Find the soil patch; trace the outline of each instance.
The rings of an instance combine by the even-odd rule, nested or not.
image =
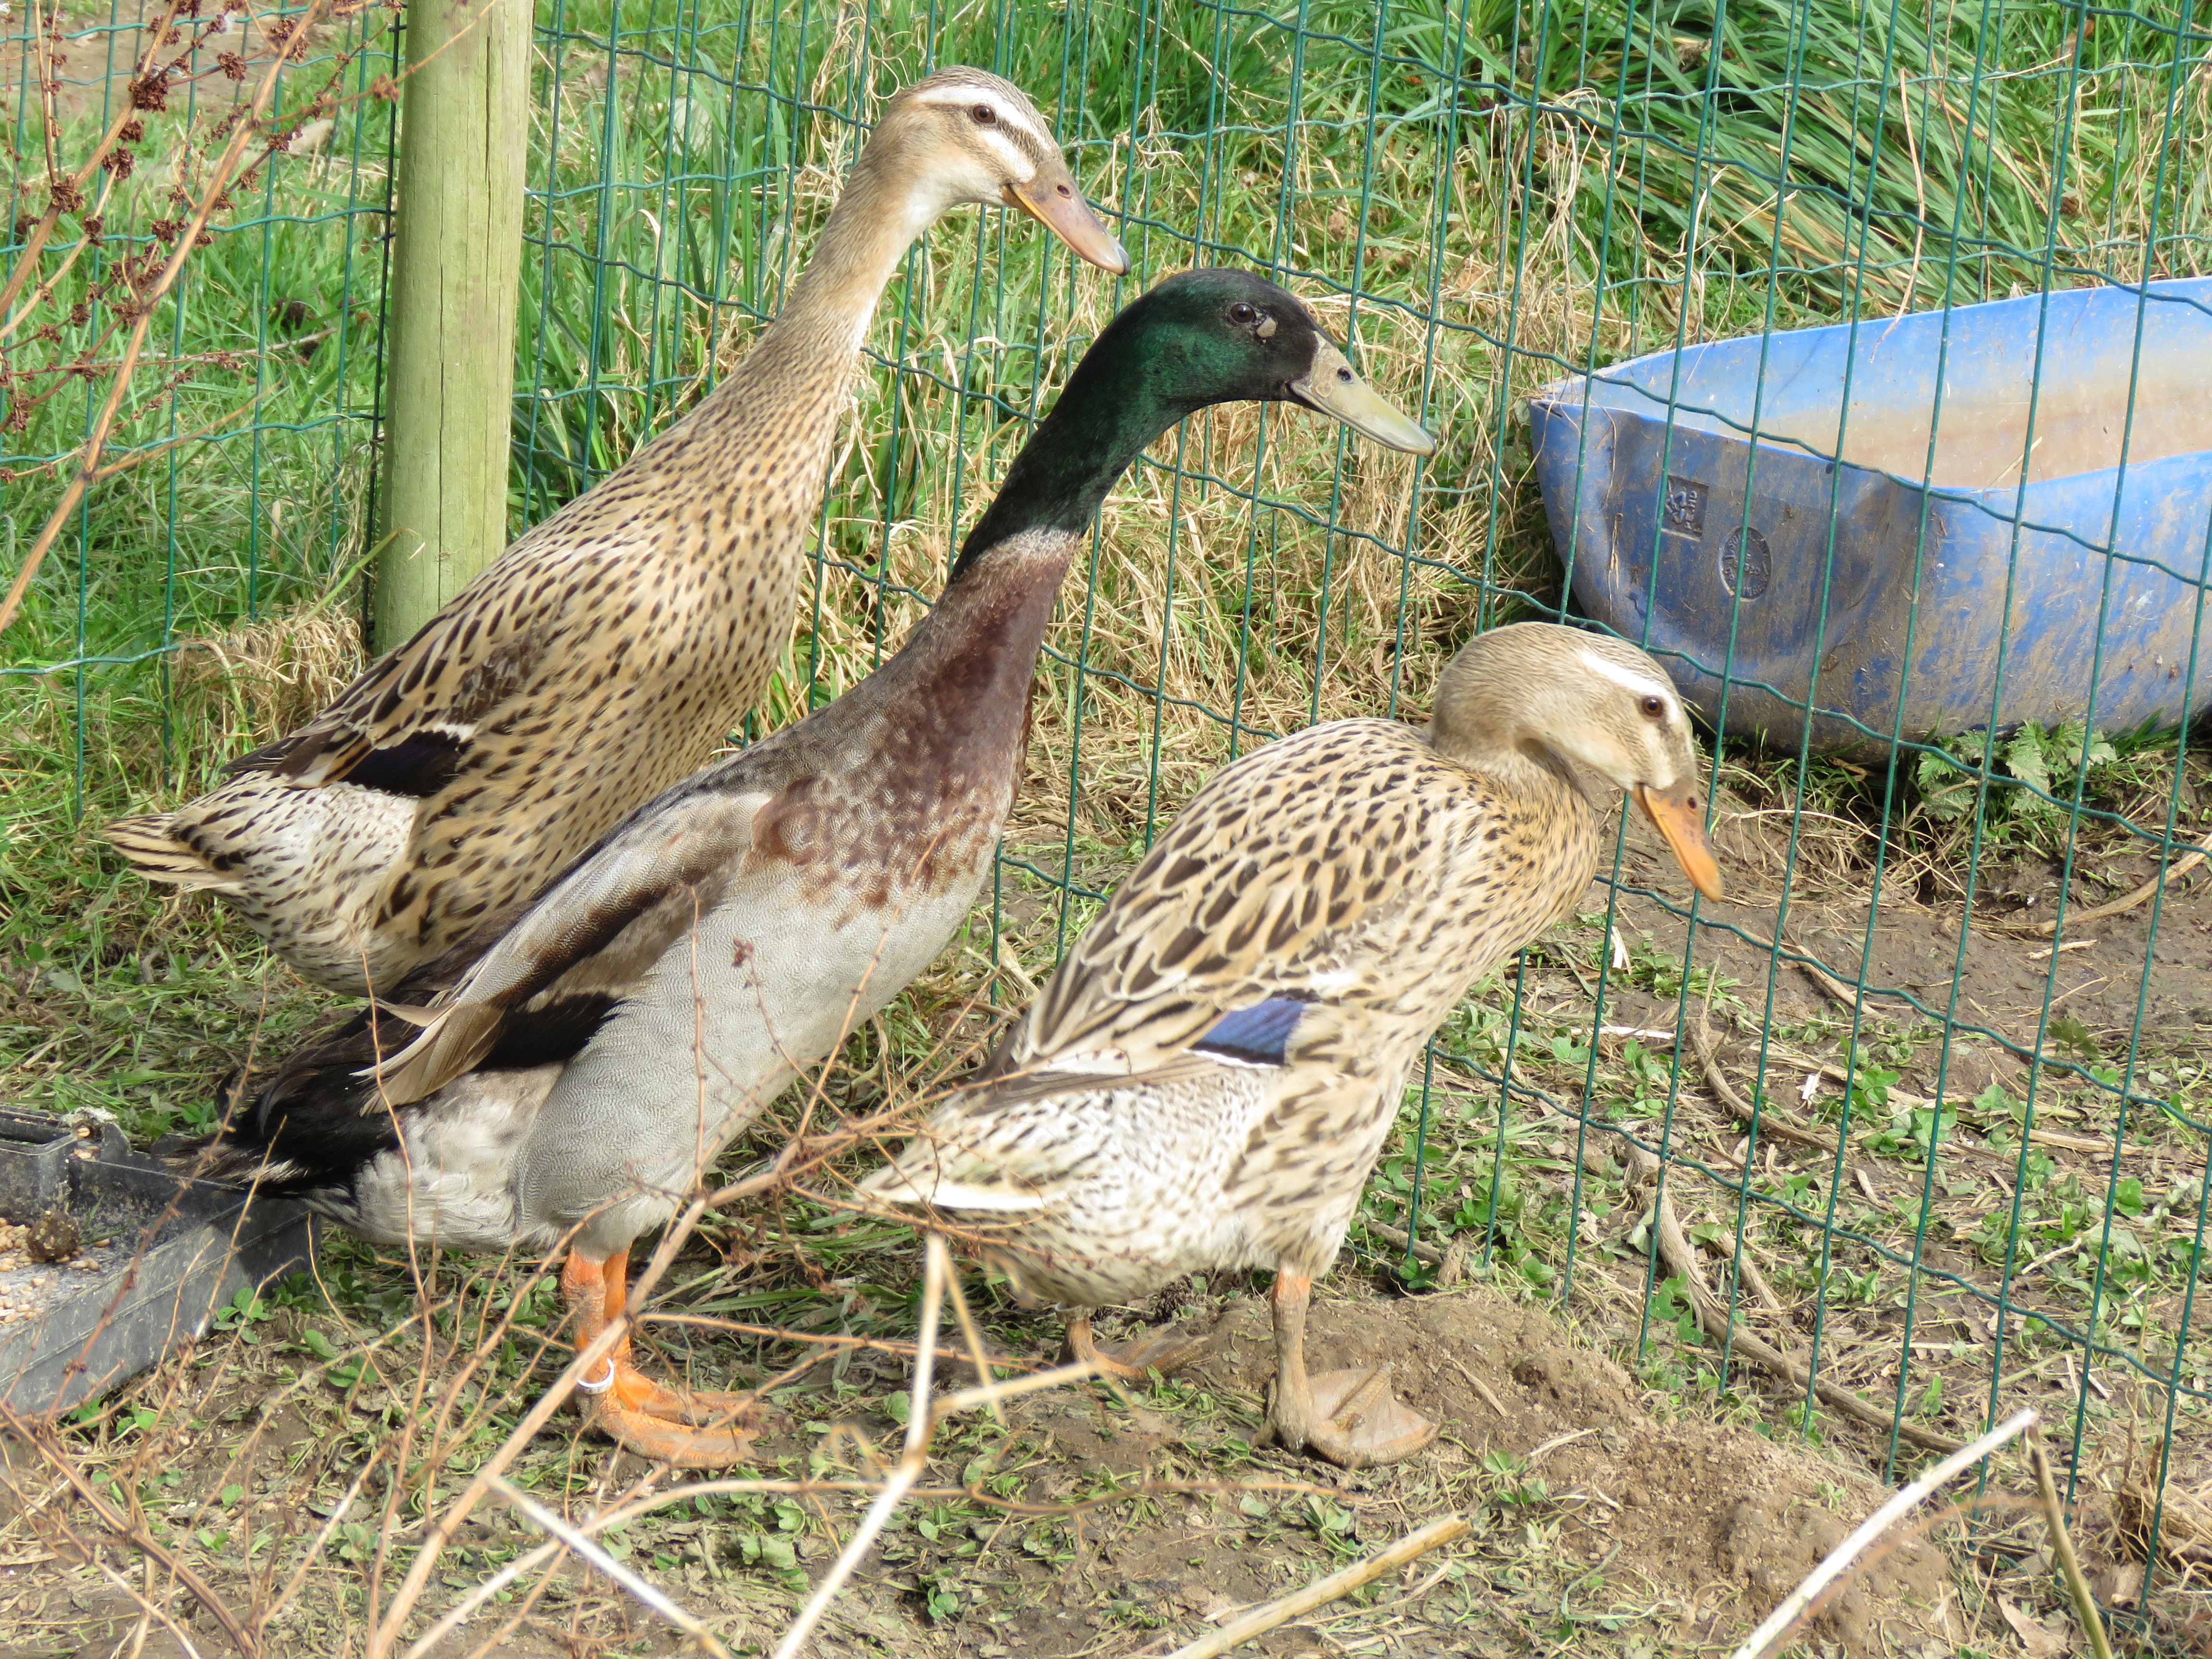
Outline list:
[[[1389,1364],[1401,1397],[1444,1425],[1443,1459],[1462,1453],[1494,1469],[1514,1468],[1513,1503],[1543,1522],[1565,1559],[1644,1581],[1671,1607],[1675,1636],[1698,1641],[1765,1616],[1884,1496],[1880,1484],[1817,1450],[1769,1439],[1748,1427],[1654,1419],[1645,1394],[1616,1363],[1574,1340],[1543,1310],[1481,1290],[1392,1303],[1342,1303],[1319,1316],[1311,1341],[1314,1368]],[[1945,1563],[1939,1551],[1917,1540],[1901,1547],[1844,1595],[1818,1628],[1856,1655],[1964,1633],[1944,1619]],[[1273,1370],[1263,1317],[1251,1316],[1229,1354],[1212,1367],[1225,1385],[1257,1394]]]
[[[1006,1519],[895,1533],[855,1583],[854,1629],[880,1635],[886,1620],[912,1619],[915,1595],[961,1609],[928,1628],[962,1659],[1162,1652],[1456,1508],[1479,1516],[1469,1547],[1419,1563],[1365,1601],[1346,1601],[1264,1639],[1255,1650],[1270,1655],[1371,1651],[1419,1659],[1525,1652],[1562,1609],[1647,1631],[1645,1653],[1732,1641],[1769,1610],[1885,1496],[1881,1485],[1833,1453],[1768,1438],[1753,1427],[1655,1417],[1652,1395],[1540,1309],[1482,1289],[1393,1300],[1364,1290],[1316,1309],[1309,1347],[1315,1370],[1389,1365],[1399,1397],[1442,1425],[1438,1443],[1407,1463],[1352,1474],[1249,1444],[1274,1367],[1267,1318],[1257,1301],[1231,1309],[1231,1340],[1172,1387],[1196,1413],[1071,1389],[1009,1407],[1012,1440],[1045,1475],[1030,1497],[1075,1502],[1104,1489],[1230,1475],[1223,1489],[1097,1508],[1066,1532],[1064,1559]],[[1825,1613],[1814,1634],[1852,1655],[1951,1652],[1971,1629],[1948,1590],[1949,1564],[1941,1549],[1917,1540],[1901,1546]]]
[[[926,1480],[834,1608],[813,1650],[824,1659],[893,1654],[943,1659],[1152,1659],[1250,1606],[1287,1594],[1449,1511],[1470,1516],[1470,1534],[1394,1577],[1253,1644],[1260,1656],[1448,1659],[1561,1651],[1644,1659],[1727,1647],[1777,1602],[1884,1494],[1846,1441],[1803,1446],[1784,1428],[1690,1419],[1552,1317],[1488,1287],[1406,1298],[1352,1279],[1316,1308],[1310,1342],[1315,1367],[1389,1364],[1400,1397],[1442,1425],[1438,1442],[1407,1462],[1353,1475],[1256,1443],[1273,1359],[1263,1310],[1237,1304],[1225,1347],[1188,1375],[1135,1394],[1087,1384],[1011,1402],[1003,1425],[965,1417],[941,1431]],[[279,1652],[357,1649],[362,1583],[388,1499],[348,1488],[369,1448],[391,1437],[415,1387],[345,1389],[297,1370],[312,1321],[290,1314],[166,1365],[134,1391],[159,1419],[101,1449],[81,1449],[111,1491],[137,1490],[155,1530],[236,1610],[252,1609],[270,1582],[239,1561],[250,1528],[257,1561],[291,1564],[315,1530],[332,1528],[322,1560],[270,1632]],[[623,1530],[621,1558],[741,1650],[770,1647],[836,1554],[865,1498],[757,1499],[738,1512],[673,1504]],[[1960,1572],[1948,1544],[1906,1540],[1825,1614],[1811,1650],[1875,1656],[2016,1652],[1988,1586],[2060,1630],[2044,1565],[1987,1551]],[[88,1529],[88,1516],[26,1447],[11,1475],[27,1507],[0,1530],[9,1559],[30,1562],[0,1639],[69,1630],[57,1652],[106,1659],[138,1620],[59,1528]],[[789,1391],[758,1473],[773,1477],[863,1474],[896,1456],[901,1361],[878,1355]],[[672,1651],[667,1630],[598,1575],[570,1566],[471,1623],[454,1659],[519,1619],[495,1653],[645,1655]],[[509,1472],[580,1520],[646,1471],[562,1416]],[[541,1539],[508,1510],[488,1504],[455,1536],[424,1610],[432,1613]],[[1000,1353],[1046,1359],[1057,1328],[987,1316]],[[410,1476],[398,1536],[414,1536],[427,1483],[444,1503],[456,1483],[435,1467]],[[212,1626],[179,1596],[168,1609],[204,1651]],[[2100,1517],[2084,1515],[2093,1568],[2112,1569]],[[527,1402],[543,1369],[523,1377],[505,1416]]]
[[[1798,878],[1784,914],[1779,880],[1789,866],[1787,826],[1723,802],[1714,841],[1730,888],[1728,902],[1701,907],[1698,959],[1715,963],[1754,1009],[1765,1009],[1771,981],[1776,1019],[1797,1022],[1845,1006],[1801,966],[1775,959],[1769,941],[1811,958],[1846,987],[1868,986],[1867,1007],[1882,1018],[1912,1024],[1948,1017],[2034,1051],[2045,1007],[2123,1048],[2142,1000],[2143,1049],[2195,1051],[2212,1026],[2212,872],[2201,867],[2171,883],[2154,915],[2152,902],[2084,922],[2079,914],[2157,873],[2142,856],[2097,861],[2094,885],[2078,872],[2061,949],[2035,927],[2053,916],[2060,869],[2033,856],[1992,859],[1978,874],[1979,904],[1992,912],[1966,927],[1960,905],[1924,903],[1914,882],[1886,878],[1877,894],[1868,869],[1824,883],[1801,849]],[[1967,1070],[1947,1081],[1946,1094],[1973,1093],[1990,1080],[2024,1083],[2023,1063],[1997,1045],[1962,1034],[1953,1063]],[[1655,833],[1632,816],[1626,876],[1631,883],[1677,895],[1684,884]],[[1657,949],[1680,948],[1683,921],[1639,894],[1622,894],[1619,927],[1652,933]],[[1599,886],[1583,908],[1602,908],[1607,890]]]

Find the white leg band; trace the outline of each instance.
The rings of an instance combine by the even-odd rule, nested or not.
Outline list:
[[[579,1380],[575,1385],[579,1391],[595,1395],[604,1393],[613,1386],[617,1372],[617,1368],[612,1355],[603,1357],[606,1370],[604,1377],[595,1382],[586,1378]]]

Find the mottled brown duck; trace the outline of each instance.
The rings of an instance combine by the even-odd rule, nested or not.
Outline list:
[[[441,996],[420,1037],[374,1010],[289,1060],[211,1150],[210,1167],[294,1197],[369,1237],[481,1249],[568,1250],[562,1283],[586,1343],[624,1314],[631,1243],[672,1216],[711,1161],[802,1068],[819,1060],[927,965],[970,913],[1018,788],[1036,659],[1068,563],[1111,484],[1153,439],[1196,409],[1230,400],[1285,400],[1328,413],[1391,447],[1427,452],[1430,438],[1365,386],[1296,296],[1246,272],[1195,271],[1171,278],[1121,313],[1089,350],[965,543],[941,600],[890,661],[832,704],[663,793],[621,825],[480,955],[467,945],[399,989],[403,1000]],[[596,1420],[631,1448],[684,1463],[721,1463],[744,1455],[748,1402],[660,1389],[631,1364],[626,1334],[590,1383]]]
[[[875,1202],[907,1206],[973,1241],[1028,1295],[1069,1306],[1073,1351],[1115,1371],[1172,1367],[1200,1345],[1168,1332],[1103,1350],[1090,1333],[1091,1310],[1134,1300],[1190,1272],[1272,1268],[1278,1365],[1269,1419],[1280,1441],[1352,1468],[1412,1455],[1437,1431],[1390,1394],[1387,1368],[1307,1376],[1303,1336],[1312,1279],[1333,1262],[1401,1102],[1410,1066],[1473,981],[1568,916],[1597,869],[1600,817],[1574,768],[1626,792],[1652,817],[1696,887],[1717,899],[1721,884],[1704,832],[1698,758],[1680,697],[1656,663],[1632,646],[1562,627],[1532,623],[1479,635],[1445,669],[1429,730],[1369,718],[1327,723],[1262,747],[1228,767],[1195,796],[1076,945],[993,1060],[988,1080],[950,1099],[896,1160],[861,1183]]]
[[[173,811],[115,821],[107,836],[142,875],[223,897],[304,976],[338,991],[386,987],[453,945],[478,923],[527,900],[627,811],[701,766],[758,700],[792,625],[799,560],[821,501],[838,412],[878,301],[911,242],[957,204],[1003,200],[1033,214],[1103,270],[1123,271],[1127,256],[1085,206],[1043,118],[1017,88],[981,70],[957,67],[936,72],[891,99],[859,158],[817,249],[781,313],[732,373],[690,413],[603,481],[514,544],[413,637],[378,660],[309,724],[232,763],[228,781]]]

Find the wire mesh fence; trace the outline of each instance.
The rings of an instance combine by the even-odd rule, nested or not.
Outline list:
[[[778,307],[880,98],[939,62],[990,67],[1036,97],[1135,262],[1117,284],[998,213],[941,228],[890,290],[834,465],[799,630],[758,724],[777,726],[854,684],[922,611],[1010,455],[1105,318],[1162,273],[1197,263],[1254,265],[1307,295],[1381,388],[1443,434],[1433,459],[1382,458],[1291,411],[1222,410],[1188,424],[1126,483],[1066,591],[1043,668],[1030,770],[973,957],[1044,969],[1179,804],[1229,757],[1316,719],[1419,712],[1439,665],[1470,632],[1518,617],[1587,615],[1662,652],[1717,726],[1715,831],[1737,903],[1686,905],[1630,826],[1580,920],[1474,997],[1439,1037],[1367,1205],[1365,1240],[1416,1284],[1474,1268],[1618,1320],[1650,1382],[1756,1417],[1778,1388],[1800,1433],[1855,1414],[1897,1451],[1956,1439],[2027,1400],[2067,1419],[2080,1471],[2102,1458],[2159,1583],[2209,1541],[2161,1534],[2168,1482],[2212,1479],[2203,1431],[2212,1364],[2197,1310],[2212,1128],[2212,927],[2191,882],[2209,812],[2195,714],[2209,549],[2199,352],[2207,239],[2208,33],[2186,6],[1533,3],[878,5],[542,0],[514,430],[514,527],[578,495],[709,386]],[[351,666],[370,520],[391,123],[392,15],[70,13],[30,7],[0,44],[12,172],[6,439],[8,568],[18,570],[100,408],[96,367],[198,154],[188,135],[289,51],[271,106],[293,136],[243,183],[155,322],[113,447],[134,459],[70,516],[9,635],[11,886],[110,894],[83,831],[63,825],[190,787]],[[152,133],[24,265],[56,162],[131,99],[149,19],[191,37]],[[49,931],[32,977],[96,1007],[118,921]]]
[[[389,65],[390,36],[379,13],[312,27],[303,8],[253,15],[162,4],[87,16],[55,8],[13,8],[0,41],[0,122],[8,134],[5,418],[0,424],[12,627],[4,683],[40,715],[13,733],[19,775],[66,779],[74,812],[118,756],[224,746],[246,735],[241,708],[179,734],[172,672],[188,641],[342,589],[358,573],[375,421],[391,119],[367,88]],[[53,524],[52,568],[40,543],[96,433],[105,474],[76,513]],[[222,141],[259,114],[276,137],[226,179],[210,178]],[[213,231],[187,234],[204,198]],[[194,255],[163,279],[181,244]]]

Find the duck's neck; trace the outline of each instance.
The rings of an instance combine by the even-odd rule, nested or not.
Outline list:
[[[1582,812],[1594,812],[1595,806],[1571,766],[1550,746],[1534,737],[1502,702],[1494,710],[1482,714],[1464,706],[1457,712],[1450,738],[1438,744],[1432,726],[1431,741],[1447,757],[1495,782],[1513,797],[1561,802]]]
[[[1200,405],[1172,394],[1164,384],[1171,375],[1158,356],[1142,349],[1142,342],[1109,332],[1075,369],[1054,408],[1014,459],[1000,493],[968,535],[946,597],[991,562],[995,550],[1031,531],[1078,535],[1087,527],[1114,484],[1146,447]]]
[[[945,205],[933,188],[917,183],[878,154],[863,153],[825,226],[819,246],[788,292],[784,307],[732,378],[757,379],[761,370],[788,372],[836,362],[839,386],[868,332],[876,307],[910,246],[940,216]]]
[[[937,192],[872,150],[856,163],[814,252],[792,286],[782,308],[738,364],[671,433],[684,432],[688,444],[738,438],[757,477],[775,468],[788,465],[810,474],[822,468],[842,399],[883,294],[912,243],[939,216],[945,205]],[[679,464],[713,465],[703,458],[685,454]]]
[[[1018,753],[1035,665],[1060,587],[1081,538],[1079,531],[1036,531],[1009,538],[961,572],[894,656],[869,681],[872,692],[903,706],[927,732],[929,746],[961,753],[961,764],[995,771],[1003,756]]]
[[[1148,353],[1117,350],[1103,341],[1078,366],[1054,409],[1014,459],[1000,492],[969,533],[941,599],[876,678],[883,693],[932,710],[937,741],[963,744],[971,761],[988,769],[1018,757],[1035,663],[1060,583],[1107,492],[1143,449],[1195,406],[1158,384],[1171,378]]]

